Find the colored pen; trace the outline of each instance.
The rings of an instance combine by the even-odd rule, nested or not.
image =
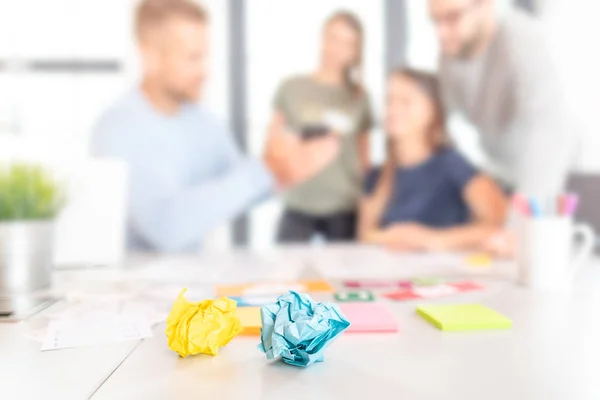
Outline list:
[[[575,213],[579,203],[579,198],[576,194],[572,194],[567,196],[566,197],[564,213],[564,214],[568,216],[573,216]]]
[[[527,200],[524,196],[519,194],[515,194],[513,197],[513,205],[521,214],[526,216],[531,215],[531,212],[529,204]]]
[[[563,194],[563,195],[558,196],[556,203],[556,214],[561,216],[565,215],[566,201],[566,195]]]
[[[530,199],[529,203],[531,212],[531,215],[534,217],[541,217],[542,215],[542,211],[540,206],[536,200],[534,199]]]

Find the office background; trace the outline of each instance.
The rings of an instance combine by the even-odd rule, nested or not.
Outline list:
[[[99,115],[117,96],[137,83],[139,68],[132,33],[132,16],[137,0],[0,0],[0,153],[5,156],[24,151],[42,157],[83,163],[87,158],[91,128]],[[318,54],[318,40],[325,17],[341,7],[356,12],[365,24],[366,36],[364,81],[370,92],[377,120],[381,120],[386,71],[392,66],[408,63],[413,66],[436,70],[437,47],[424,0],[204,0],[211,16],[211,45],[212,59],[210,83],[203,104],[228,122],[243,149],[254,156],[260,154],[271,109],[272,97],[279,82],[287,76],[310,71],[315,65]],[[576,119],[581,129],[583,142],[577,161],[577,171],[586,174],[600,174],[600,122],[596,116],[600,105],[600,53],[594,43],[600,32],[597,17],[600,13],[600,3],[588,0],[497,0],[500,13],[511,7],[521,7],[535,14],[542,21],[558,64],[560,73]],[[221,228],[210,245],[226,249],[234,243],[247,244],[258,249],[271,248],[281,205],[274,199],[260,206],[236,223]],[[451,134],[475,163],[484,165],[487,161],[478,148],[475,132],[461,118],[454,118],[451,125]],[[383,159],[383,137],[379,123],[372,136],[372,155],[375,161]]]

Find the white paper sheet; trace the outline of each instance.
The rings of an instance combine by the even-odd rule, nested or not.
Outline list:
[[[41,351],[80,347],[142,339],[152,337],[151,327],[145,317],[140,315],[120,315],[97,313],[77,319],[67,319],[51,321],[48,327],[42,344]]]
[[[378,248],[364,248],[354,249],[351,248],[325,252],[314,259],[313,265],[320,274],[327,279],[350,279],[367,278],[371,279],[384,278],[410,278],[419,276],[442,275],[455,274],[459,271],[457,267],[462,264],[462,257],[455,254],[434,254],[398,253],[388,252]]]

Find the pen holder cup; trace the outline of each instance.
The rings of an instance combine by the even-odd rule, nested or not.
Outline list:
[[[537,218],[525,218],[518,223],[516,239],[516,252],[518,267],[518,283],[533,290],[557,292],[569,292],[576,272],[589,257],[595,244],[595,234],[590,226],[583,224],[575,224],[570,216],[549,216]]]

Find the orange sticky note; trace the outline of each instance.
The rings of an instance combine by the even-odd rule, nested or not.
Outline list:
[[[275,282],[256,283],[236,285],[226,286],[218,286],[216,289],[217,296],[254,296],[273,295],[284,294],[291,290],[302,293],[307,292],[334,292],[333,288],[328,282],[321,280],[313,280],[309,281]]]
[[[238,308],[236,312],[237,316],[240,320],[242,328],[241,335],[260,335],[260,332],[262,324],[260,313],[260,307],[242,307]]]

